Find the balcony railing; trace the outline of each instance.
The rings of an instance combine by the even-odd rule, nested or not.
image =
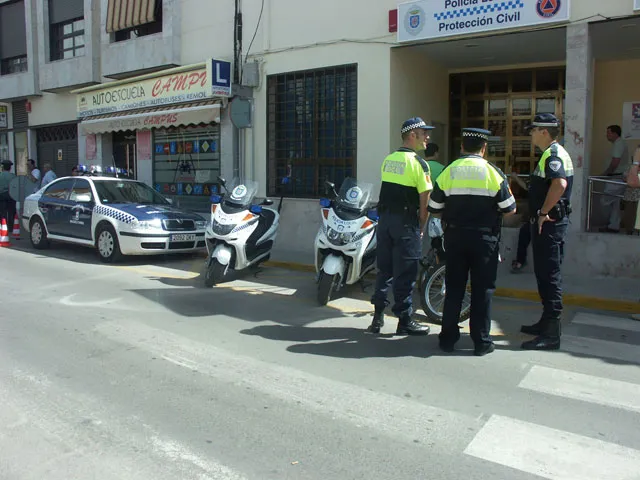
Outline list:
[[[622,178],[618,178],[605,176],[592,176],[588,178],[588,186],[586,230],[590,232],[595,223],[608,223],[608,219],[612,208],[619,208],[618,204],[613,203],[616,199],[621,201],[624,197],[625,189],[630,188]],[[636,213],[634,234],[638,234],[640,223],[638,219],[639,208]],[[632,208],[632,204],[626,203],[625,208]],[[625,230],[630,230],[628,226]],[[619,215],[623,215],[621,211]]]

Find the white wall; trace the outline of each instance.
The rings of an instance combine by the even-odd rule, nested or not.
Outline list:
[[[40,126],[50,124],[62,123],[69,121],[75,121],[77,117],[76,103],[76,99],[75,95],[69,94],[59,94],[43,93],[41,97],[35,97],[30,99],[32,110],[29,116],[29,126]]]

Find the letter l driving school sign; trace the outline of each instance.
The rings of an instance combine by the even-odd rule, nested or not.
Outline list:
[[[489,31],[551,24],[570,21],[570,0],[422,0],[413,2],[403,3],[398,6],[398,29],[397,38],[398,42],[405,42],[484,32]]]

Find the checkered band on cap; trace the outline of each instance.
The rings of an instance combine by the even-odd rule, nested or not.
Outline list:
[[[423,121],[415,123],[406,126],[401,129],[401,133],[405,133],[416,128],[425,127],[427,127],[426,123]]]
[[[473,137],[480,138],[486,140],[489,138],[487,134],[477,132],[469,131],[463,131],[462,133],[463,137]]]

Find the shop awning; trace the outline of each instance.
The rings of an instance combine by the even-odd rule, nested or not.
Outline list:
[[[220,123],[220,101],[212,101],[210,102],[195,102],[191,104],[184,104],[173,106],[156,107],[128,112],[121,112],[90,117],[79,124],[80,131],[83,135],[130,130],[141,130],[155,128],[164,128],[174,126],[183,126],[213,123]]]
[[[109,0],[107,10],[106,33],[112,33],[121,30],[138,26],[155,21],[156,17],[156,0]]]

